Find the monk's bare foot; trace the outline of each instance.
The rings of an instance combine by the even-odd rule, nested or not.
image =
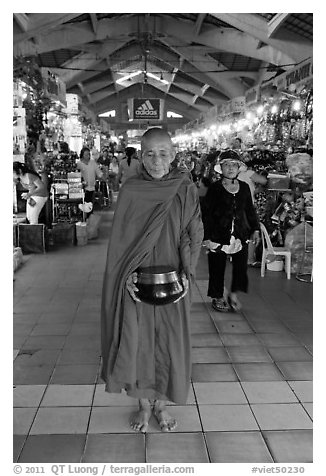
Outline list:
[[[177,424],[176,420],[167,412],[165,402],[160,400],[156,400],[154,404],[154,407],[153,412],[155,416],[162,431],[165,432],[173,431],[176,428]]]
[[[148,425],[149,420],[151,416],[151,406],[149,400],[145,399],[140,399],[139,402],[139,411],[133,414],[130,419],[130,425],[132,429],[136,431],[145,433],[147,431]]]

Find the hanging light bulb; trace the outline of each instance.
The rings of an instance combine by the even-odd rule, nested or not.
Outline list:
[[[297,100],[293,102],[292,105],[292,109],[295,111],[299,111],[301,108],[301,102],[298,100]]]

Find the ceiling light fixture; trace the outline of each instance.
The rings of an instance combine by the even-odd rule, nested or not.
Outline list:
[[[142,73],[142,71],[140,70],[136,70],[138,71],[129,74],[123,77],[118,79],[116,82],[118,84],[119,84],[136,76]]]

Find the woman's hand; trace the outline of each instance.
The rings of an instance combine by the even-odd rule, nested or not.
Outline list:
[[[252,236],[252,240],[254,243],[256,247],[260,241],[260,232],[257,230],[255,230]]]
[[[21,198],[25,199],[26,201],[29,197],[29,196],[28,192],[25,192],[21,194]]]
[[[219,245],[221,244],[212,241],[210,240],[206,240],[204,241],[203,242],[203,246],[207,249],[207,253],[210,252],[215,252]]]
[[[130,295],[135,302],[141,302],[141,300],[137,297],[135,293],[138,292],[138,289],[136,285],[138,279],[137,276],[137,272],[133,272],[127,279],[126,283],[126,287]]]

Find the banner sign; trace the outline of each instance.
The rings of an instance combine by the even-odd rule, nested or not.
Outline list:
[[[47,96],[54,100],[59,100],[64,106],[66,99],[66,87],[64,82],[48,68],[41,67],[41,70],[44,86]]]
[[[304,62],[292,69],[284,73],[278,77],[274,81],[274,85],[277,86],[277,89],[288,89],[292,84],[297,86],[303,83],[312,78],[313,74],[313,62],[312,57]]]
[[[161,120],[161,106],[160,99],[142,98],[134,98],[132,101],[133,104],[131,116],[133,120]]]

